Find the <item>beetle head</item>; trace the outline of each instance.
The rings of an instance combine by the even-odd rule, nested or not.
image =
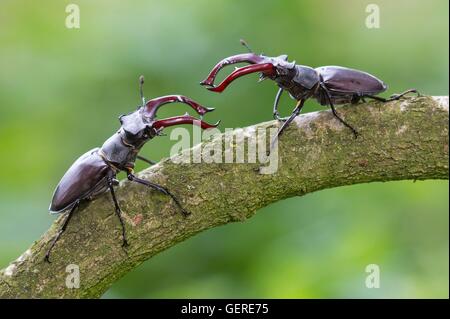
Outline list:
[[[155,136],[159,134],[158,130],[153,127],[153,123],[142,116],[142,108],[139,109],[126,115],[122,115],[118,118],[121,124],[121,128],[119,132],[126,143],[132,145],[136,147],[140,147],[147,141]]]
[[[276,70],[276,75],[274,76],[281,76],[289,74],[290,70],[294,69],[295,67],[295,61],[291,62],[288,61],[288,55],[284,54],[276,57],[266,57],[273,65]]]

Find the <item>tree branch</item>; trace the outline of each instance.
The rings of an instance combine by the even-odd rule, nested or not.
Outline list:
[[[120,226],[108,193],[85,205],[75,213],[67,229],[53,251],[51,264],[43,262],[44,253],[63,218],[58,218],[49,230],[20,257],[0,272],[0,298],[76,297],[100,297],[114,282],[147,259],[201,231],[235,221],[242,221],[252,216],[259,208],[288,197],[299,196],[322,189],[360,183],[409,179],[448,179],[448,97],[421,97],[404,99],[386,104],[376,102],[342,107],[337,111],[360,131],[360,137],[355,140],[352,134],[335,119],[329,111],[309,113],[298,117],[281,138],[279,149],[279,170],[274,174],[261,175],[256,171],[260,164],[176,164],[167,159],[139,174],[143,178],[164,185],[181,199],[183,206],[193,213],[187,217],[183,217],[169,198],[139,185],[124,181],[119,186],[116,193],[124,213],[130,246],[125,251],[121,246]],[[66,267],[70,264],[77,264],[80,270],[80,289],[70,289],[66,287]],[[241,137],[258,128],[266,128],[279,125],[275,120],[234,131]],[[211,143],[220,143],[222,138],[215,138]]]

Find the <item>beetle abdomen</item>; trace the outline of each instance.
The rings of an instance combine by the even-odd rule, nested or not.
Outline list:
[[[330,91],[333,91],[341,93],[348,93],[357,95],[360,94],[377,94],[386,90],[387,86],[383,81],[368,73],[353,69],[337,66],[323,66],[315,69],[320,75],[322,81]]]
[[[64,175],[55,190],[49,210],[52,213],[58,213],[70,209],[79,200],[85,199],[90,196],[106,190],[107,186],[107,177],[110,177],[114,175],[114,171],[105,163],[98,153],[98,147],[89,151],[76,160]]]

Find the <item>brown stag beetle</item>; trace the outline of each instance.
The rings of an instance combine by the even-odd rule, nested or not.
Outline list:
[[[386,90],[388,85],[369,73],[339,66],[328,66],[313,68],[288,61],[288,55],[281,55],[277,57],[270,57],[253,53],[245,41],[241,39],[241,44],[248,49],[249,53],[235,55],[225,58],[216,64],[205,80],[199,82],[203,86],[207,86],[208,90],[215,92],[223,92],[228,85],[237,78],[251,73],[260,72],[260,81],[268,78],[275,81],[279,88],[274,101],[273,110],[274,118],[284,122],[275,137],[272,145],[287,127],[300,112],[306,100],[313,97],[322,105],[329,105],[334,116],[344,125],[350,129],[356,138],[358,134],[357,130],[341,118],[336,111],[334,105],[350,103],[356,103],[360,100],[364,101],[364,97],[386,102],[399,99],[407,93],[419,93],[414,88],[399,94],[395,94],[388,98],[383,98],[376,95]],[[278,106],[281,95],[285,89],[292,98],[298,101],[291,115],[286,118],[280,118],[278,111]],[[214,86],[214,81],[219,71],[225,66],[245,62],[252,65],[237,68],[218,85]]]
[[[217,127],[219,122],[213,125],[202,121],[203,115],[214,110],[203,106],[187,97],[180,95],[172,95],[156,98],[146,102],[144,97],[142,88],[144,80],[141,75],[140,80],[140,93],[143,104],[135,111],[119,117],[121,128],[105,142],[101,148],[92,149],[77,159],[64,175],[55,190],[49,209],[52,214],[68,212],[61,227],[53,239],[45,255],[45,261],[50,262],[50,252],[66,228],[72,216],[82,201],[87,201],[104,192],[109,190],[115,207],[115,212],[121,224],[122,231],[123,247],[128,245],[124,223],[113,186],[119,185],[115,175],[121,171],[125,171],[129,180],[142,184],[170,196],[184,215],[189,214],[181,205],[178,199],[166,188],[157,184],[136,177],[133,173],[134,164],[137,158],[151,164],[155,163],[137,154],[147,141],[159,135],[164,128],[180,124],[190,124],[199,126],[203,129]],[[197,119],[187,114],[164,119],[156,120],[156,114],[160,106],[176,102],[186,103],[197,112],[201,118]]]

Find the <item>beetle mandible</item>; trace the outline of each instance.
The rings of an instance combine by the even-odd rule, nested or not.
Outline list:
[[[410,89],[400,94],[395,94],[388,98],[376,96],[387,89],[387,85],[376,77],[366,72],[339,66],[326,66],[315,68],[296,64],[296,62],[288,62],[288,55],[282,55],[275,57],[254,54],[245,41],[241,39],[241,44],[247,48],[249,52],[228,57],[218,62],[208,75],[206,79],[200,82],[201,86],[206,86],[208,90],[215,92],[223,92],[228,85],[237,78],[251,73],[260,72],[260,81],[268,78],[275,81],[279,88],[273,106],[273,114],[274,118],[284,122],[278,131],[273,141],[272,146],[277,139],[303,108],[305,101],[310,98],[314,98],[322,105],[329,105],[333,114],[339,121],[353,132],[355,139],[359,133],[339,115],[334,106],[339,104],[354,103],[369,98],[385,102],[399,99],[409,93],[418,93],[416,89]],[[289,118],[280,118],[278,111],[278,104],[283,91],[287,91],[291,97],[298,101]],[[247,62],[251,65],[237,68],[218,85],[214,85],[215,77],[223,67],[242,62]]]
[[[60,228],[53,239],[45,255],[45,261],[50,262],[50,253],[58,240],[65,230],[73,214],[79,206],[81,202],[89,200],[104,192],[109,190],[114,204],[116,214],[121,224],[123,245],[128,246],[124,222],[121,215],[121,210],[114,191],[114,186],[119,185],[115,175],[121,171],[125,171],[129,180],[142,184],[170,196],[185,216],[189,213],[181,206],[179,201],[169,190],[162,186],[136,177],[133,170],[136,158],[151,164],[155,163],[137,155],[146,142],[159,135],[164,128],[180,124],[191,124],[199,126],[203,129],[217,127],[219,123],[209,124],[202,120],[203,115],[214,110],[203,106],[189,98],[181,95],[169,95],[145,101],[142,89],[144,79],[142,75],[139,80],[142,103],[135,111],[119,117],[121,128],[113,135],[99,148],[95,148],[89,151],[76,160],[64,175],[56,188],[49,209],[54,214],[66,212],[66,216]],[[156,120],[156,114],[160,106],[176,102],[186,103],[200,115],[200,120],[187,114],[164,119]]]

